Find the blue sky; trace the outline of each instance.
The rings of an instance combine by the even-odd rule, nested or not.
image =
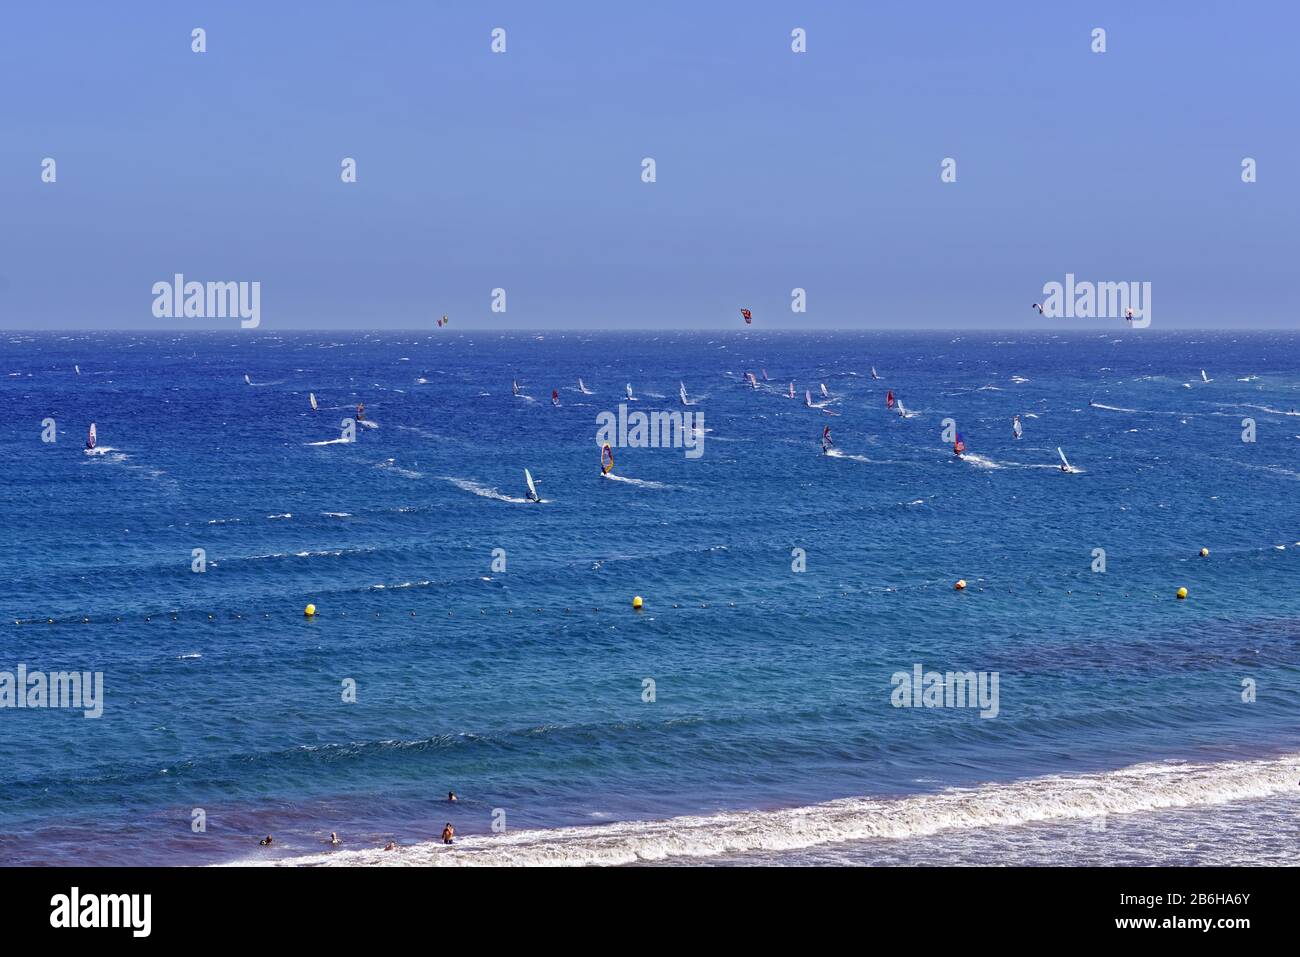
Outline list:
[[[1122,322],[1038,318],[1030,308],[1048,280],[1151,281],[1154,330],[1297,326],[1298,206],[1295,42],[1300,14],[1284,4],[914,3],[364,3],[140,2],[9,4],[0,15],[0,76],[9,92],[0,108],[0,327],[230,330],[230,320],[153,318],[151,285],[178,272],[195,281],[260,281],[263,330],[429,328],[446,312],[457,330],[571,328],[739,328],[738,307],[752,308],[757,328],[1118,328]],[[208,53],[191,53],[191,28],[206,28]],[[357,159],[358,183],[340,182],[342,158]],[[1258,160],[1258,183],[1241,183],[1242,158]],[[807,289],[807,313],[790,311],[791,288]],[[806,28],[808,53],[791,53],[792,28]],[[1090,52],[1092,28],[1107,29],[1107,53]],[[57,160],[57,183],[40,182],[42,158]],[[507,53],[490,52],[492,28],[506,29]],[[642,157],[656,159],[657,183],[641,182]],[[507,313],[489,311],[494,287],[506,289]],[[957,182],[939,181],[944,157],[957,160]]]

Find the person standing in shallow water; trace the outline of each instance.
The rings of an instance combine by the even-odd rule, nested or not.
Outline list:
[[[447,822],[442,832],[442,840],[445,845],[449,845],[453,844],[455,832],[454,828],[450,822]]]

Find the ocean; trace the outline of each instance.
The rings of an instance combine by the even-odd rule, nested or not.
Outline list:
[[[1300,863],[1295,823],[1300,796],[1300,335],[1113,330],[1072,333],[495,333],[448,330],[367,335],[4,333],[0,365],[0,729],[0,864],[436,863],[723,864]],[[614,447],[616,481],[600,477],[599,416],[626,411],[699,413],[704,436],[696,447]],[[15,707],[17,671],[103,673],[102,716],[76,707]],[[899,698],[915,673],[974,674],[985,700]],[[523,469],[533,474],[542,503],[525,501]],[[368,422],[341,441],[360,401]],[[887,390],[903,400],[908,417],[886,408]],[[448,821],[459,835],[451,848],[437,840]],[[92,421],[99,448],[82,449]],[[820,454],[826,425],[836,454]]]

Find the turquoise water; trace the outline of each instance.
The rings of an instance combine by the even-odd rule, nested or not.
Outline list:
[[[1300,744],[1296,598],[1300,557],[1299,336],[1152,334],[673,334],[178,336],[9,334],[0,364],[8,420],[0,430],[0,670],[103,672],[104,716],[67,709],[0,709],[0,858],[7,862],[194,863],[244,859],[268,831],[284,856],[313,852],[333,829],[354,849],[431,839],[450,818],[461,834],[490,842],[494,812],[513,832],[799,806],[850,796],[904,800],[949,789],[1179,760],[1209,763],[1286,755]],[[681,448],[616,448],[618,483],[600,479],[596,415],[616,411],[630,382],[640,410],[679,409],[679,381],[704,417],[703,455],[690,459]],[[972,708],[893,708],[891,674],[923,669],[998,673],[998,716],[985,720]],[[333,443],[359,400],[377,426]],[[969,452],[958,461],[941,433],[951,416]],[[538,479],[542,505],[522,502],[524,467]],[[887,412],[884,391],[894,389],[914,417]],[[89,422],[96,421],[101,455],[82,452]],[[818,454],[826,424],[842,457]],[[56,420],[58,442],[40,441],[44,418]],[[193,549],[206,550],[206,572],[192,572]],[[1256,682],[1257,701],[1242,702],[1243,678]],[[807,571],[792,572],[793,549],[804,549]],[[1255,420],[1256,442],[1242,442],[1244,418]],[[1060,472],[1057,445],[1078,471]]]

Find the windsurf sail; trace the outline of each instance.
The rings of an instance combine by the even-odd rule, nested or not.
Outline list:
[[[86,444],[86,449],[91,450],[95,449],[97,444],[97,435],[96,424],[92,422],[89,428]]]
[[[629,382],[626,386],[626,396],[628,400],[634,399],[633,391],[632,387]]]
[[[887,408],[891,409],[895,407],[896,401],[893,391],[888,389],[886,399]]]
[[[590,390],[585,386],[580,376],[578,379],[579,391],[583,394],[591,394]]]
[[[526,497],[529,501],[536,502],[539,500],[531,474],[527,468],[524,468],[524,475],[527,488]]]
[[[558,390],[553,389],[551,398],[553,405],[558,407],[560,403],[559,399]]]
[[[806,407],[813,407],[810,390],[805,390],[805,403]]]
[[[765,382],[770,381],[765,369],[761,369],[763,381]]]
[[[743,318],[746,324],[752,324],[752,314],[750,310],[742,308],[740,311]]]
[[[825,426],[821,438],[821,443],[823,454],[830,450],[829,449],[833,448],[833,442],[832,440],[829,426]]]
[[[1211,381],[1208,377],[1205,370],[1202,368],[1201,373],[1202,380],[1204,383],[1208,383]]]
[[[757,380],[752,372],[746,372],[745,374],[746,380],[752,389],[757,389],[758,387]]]
[[[830,398],[830,395],[824,383],[821,383],[820,386],[821,395],[826,398]]]
[[[966,448],[963,436],[959,432],[956,436],[953,446],[953,451],[955,455],[960,456],[965,452]]]
[[[81,374],[80,370],[79,365],[74,365],[74,369],[75,369],[77,375]]]
[[[1016,415],[1013,419],[1013,434],[1015,439],[1020,439],[1023,431],[1020,416]]]
[[[790,399],[794,399],[796,397],[795,388],[793,381],[791,381],[789,385],[789,390],[788,395]]]
[[[871,366],[871,376],[873,380],[879,380],[880,378],[874,366]]]
[[[681,404],[685,405],[689,404],[686,391],[684,387],[684,383],[679,382],[679,393]]]
[[[1069,463],[1060,447],[1058,447],[1057,450],[1062,463],[1063,470],[1072,472],[1073,468]]]
[[[517,380],[512,380],[512,391],[514,396],[518,396],[520,393],[520,388]]]
[[[311,407],[314,411],[318,409],[318,405],[317,400],[314,393],[309,393],[309,399]]]
[[[614,459],[611,446],[607,443],[602,446],[601,457],[601,471],[602,475],[608,475],[614,469]]]
[[[896,400],[896,411],[900,417],[906,417],[906,411],[903,404],[901,400]]]
[[[244,377],[246,384],[247,384],[251,386],[252,385],[250,376],[246,373]]]

